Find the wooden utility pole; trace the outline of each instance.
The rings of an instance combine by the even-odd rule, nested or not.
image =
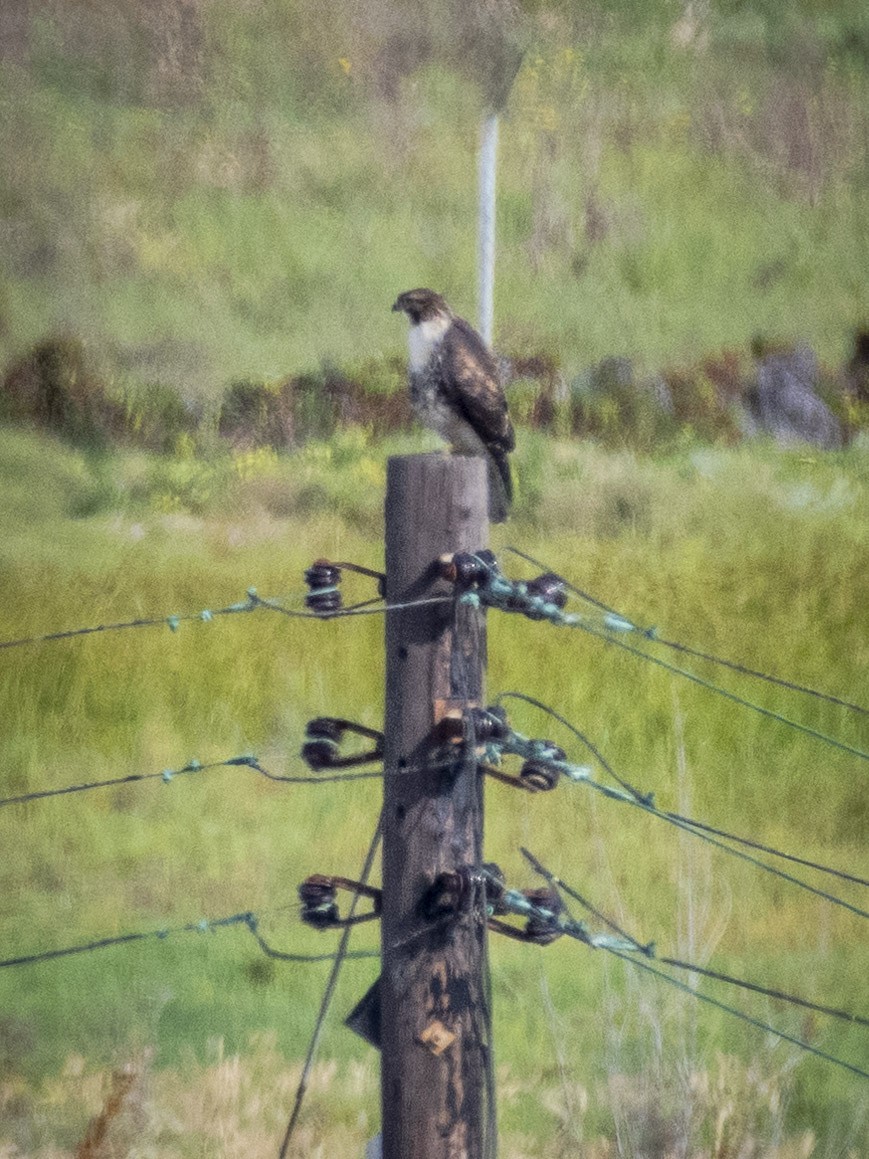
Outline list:
[[[487,1106],[486,1073],[490,1045],[485,947],[485,913],[473,889],[460,900],[457,913],[426,913],[426,901],[437,876],[481,863],[483,819],[482,790],[473,754],[458,745],[453,762],[437,765],[438,726],[445,714],[484,703],[485,623],[482,610],[450,601],[388,613],[386,627],[385,785],[384,789],[381,1014],[382,1119],[383,1159],[482,1159]],[[388,464],[386,500],[386,598],[391,605],[453,593],[452,585],[439,578],[438,559],[444,553],[479,550],[488,543],[486,466],[481,458],[424,454],[391,458]]]

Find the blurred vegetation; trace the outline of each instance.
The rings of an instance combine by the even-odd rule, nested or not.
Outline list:
[[[518,443],[516,515],[492,543],[510,574],[527,574],[503,549],[512,540],[642,624],[657,624],[663,634],[862,701],[869,629],[865,587],[869,479],[864,443],[833,453],[781,452],[762,442],[733,448],[690,446],[653,458],[526,430]],[[352,427],[285,453],[242,447],[213,459],[132,449],[102,456],[19,430],[0,433],[0,638],[227,605],[251,586],[303,606],[302,570],[323,554],[380,567],[385,457],[428,447],[427,436],[397,434],[379,443]],[[295,1072],[280,1061],[302,1056],[326,968],[269,965],[243,930],[177,936],[0,973],[0,1143],[36,1156],[73,1149],[98,1105],[103,1071],[153,1050],[153,1092],[136,1122],[163,1155],[259,1153],[276,1132],[228,1078],[287,1108]],[[574,1155],[580,1137],[609,1157],[615,1139],[690,1138],[710,1150],[717,1135],[768,1156],[863,1154],[868,1108],[860,1081],[657,987],[572,943],[537,952],[499,940],[492,948],[501,1121],[506,1155]],[[317,624],[261,614],[5,650],[0,682],[2,788],[5,795],[254,752],[271,771],[295,773],[305,721],[325,711],[379,726],[382,716],[382,625],[376,617]],[[2,808],[0,842],[6,850],[0,924],[6,956],[253,909],[263,913],[262,931],[277,948],[318,951],[332,942],[296,922],[294,886],[310,871],[352,872],[361,861],[381,788],[368,780],[337,789],[274,785],[241,768]],[[671,809],[859,874],[869,813],[869,780],[855,774],[853,759],[576,633],[493,614],[489,624],[489,694],[516,687],[556,706],[598,743],[615,768]],[[628,929],[670,953],[860,1012],[869,998],[861,921],[649,819],[566,786],[522,809],[493,785],[487,793],[487,852],[519,886],[533,884],[515,849],[524,843]],[[322,1048],[341,1068],[305,1111],[306,1145],[340,1149],[372,1130],[378,1113],[370,1050],[334,1018]],[[860,1066],[866,1032],[741,993],[736,1005]],[[869,735],[860,717],[701,667],[734,691],[866,749]],[[552,737],[579,760],[575,738],[532,709],[513,706],[512,721],[524,734]],[[335,1011],[347,1012],[374,978],[377,965],[360,961],[345,969]],[[250,1036],[271,1030],[280,1057],[264,1064]],[[366,580],[347,578],[347,602],[371,594]],[[211,1039],[222,1038],[227,1062],[215,1063]],[[190,1086],[162,1076],[180,1067]]]
[[[853,328],[866,322],[867,23],[863,5],[760,0],[618,5],[551,3],[479,6],[335,0],[327,18],[314,0],[143,2],[136,0],[8,0],[0,16],[0,146],[7,161],[0,182],[0,360],[8,365],[52,334],[72,334],[139,383],[173,386],[186,399],[217,399],[233,381],[271,382],[400,353],[405,335],[388,310],[397,290],[413,284],[434,284],[466,315],[473,315],[476,148],[496,38],[468,13],[492,11],[508,45],[524,53],[504,111],[499,174],[498,347],[511,357],[554,356],[568,380],[606,356],[629,356],[645,372],[746,348],[754,333],[807,342],[834,368],[848,355]]]

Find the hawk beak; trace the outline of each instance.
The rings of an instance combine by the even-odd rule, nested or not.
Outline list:
[[[392,312],[400,312],[402,308],[398,299],[393,304],[391,308]]]

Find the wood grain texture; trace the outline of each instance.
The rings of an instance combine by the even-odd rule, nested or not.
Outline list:
[[[482,1159],[487,1035],[484,919],[469,897],[458,915],[431,919],[422,915],[419,904],[438,874],[481,861],[483,816],[481,783],[473,760],[459,758],[448,767],[414,772],[432,753],[433,733],[444,712],[481,702],[484,694],[485,622],[482,611],[450,603],[389,614],[386,627],[386,710],[381,1001],[383,1159]],[[386,555],[387,597],[390,604],[452,591],[437,573],[437,559],[444,553],[486,547],[488,529],[485,463],[477,458],[435,454],[397,457],[389,460],[386,505]]]

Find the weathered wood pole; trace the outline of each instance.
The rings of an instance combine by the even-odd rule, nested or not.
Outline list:
[[[459,746],[454,763],[419,771],[432,754],[438,723],[447,712],[484,702],[485,624],[483,611],[450,602],[388,613],[386,627],[386,678],[381,1007],[381,1066],[383,1159],[482,1159],[487,1105],[485,1076],[489,1044],[484,915],[471,898],[465,897],[458,914],[438,917],[422,913],[428,891],[439,874],[480,864],[483,832],[482,790],[475,762]],[[486,470],[482,459],[435,454],[393,457],[388,464],[386,500],[386,596],[390,605],[452,593],[452,585],[439,578],[437,562],[441,554],[485,548],[488,536]]]

